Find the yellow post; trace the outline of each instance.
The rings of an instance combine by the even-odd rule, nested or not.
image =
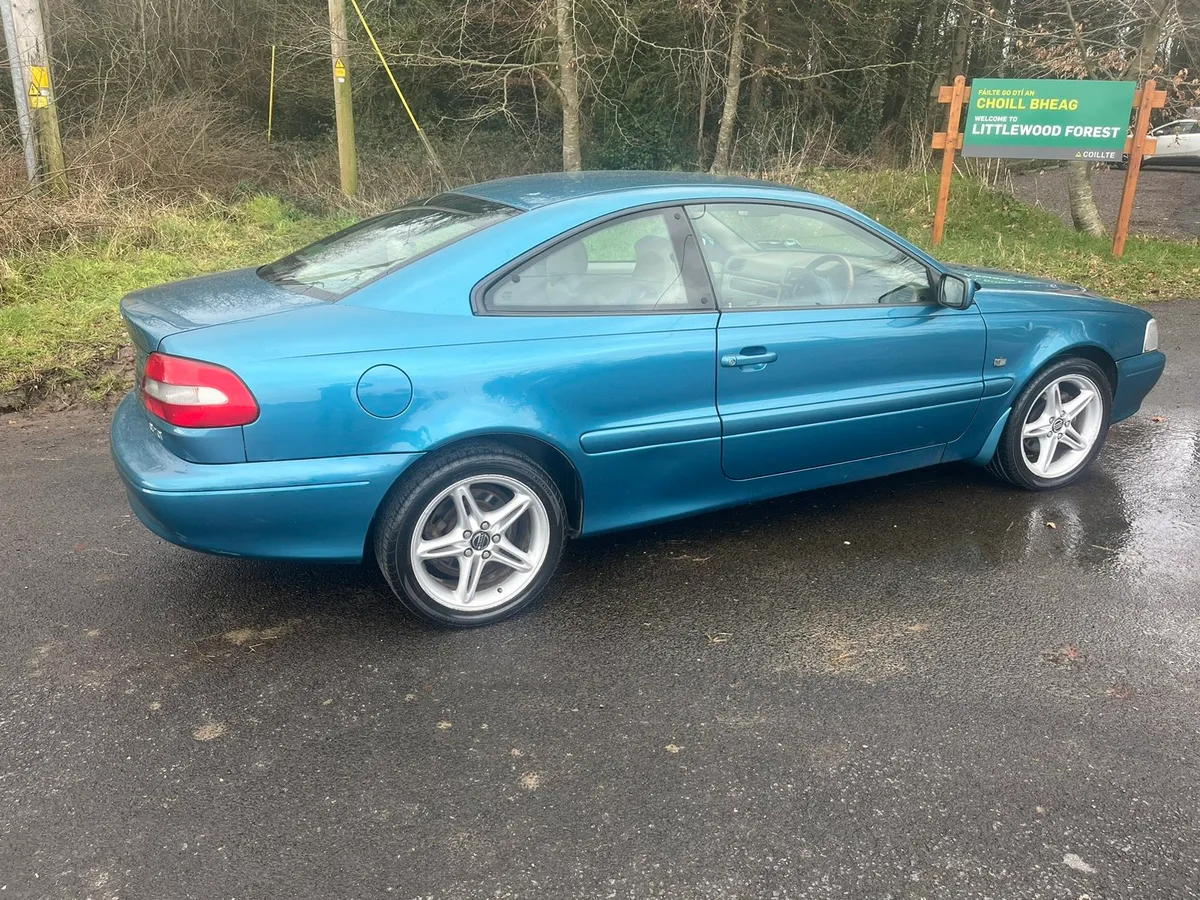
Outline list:
[[[350,79],[348,68],[349,45],[348,41],[344,0],[329,0],[332,60],[332,72],[334,80],[334,92],[341,189],[346,196],[355,196],[358,178]]]
[[[276,62],[276,45],[272,44],[271,49],[270,80],[269,93],[268,122],[266,141],[270,144],[272,137],[273,115]]]

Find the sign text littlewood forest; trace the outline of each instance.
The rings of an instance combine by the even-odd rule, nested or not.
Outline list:
[[[963,156],[1047,159],[1081,159],[1093,161],[1121,161],[1129,127],[1130,111],[1136,87],[1134,82],[1015,79],[977,79],[972,83],[962,147]]]

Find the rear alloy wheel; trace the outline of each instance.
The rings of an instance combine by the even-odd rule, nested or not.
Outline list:
[[[1111,412],[1111,387],[1103,371],[1088,359],[1069,359],[1051,365],[1036,377],[1021,395],[1011,413],[995,456],[989,467],[993,473],[1017,485],[1036,490],[1056,488],[1075,480],[1100,451],[1108,430]]]
[[[466,627],[488,624],[511,615],[531,604],[543,590],[556,568],[565,537],[565,508],[553,480],[531,460],[503,445],[476,444],[430,459],[398,486],[376,532],[376,556],[386,579],[406,607],[424,619],[438,624]]]

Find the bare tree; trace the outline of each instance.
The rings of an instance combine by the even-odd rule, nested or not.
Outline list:
[[[1176,0],[1129,0],[1119,3],[1103,0],[1058,0],[1060,5],[1048,7],[1036,21],[1036,30],[1017,43],[1030,57],[1034,70],[1055,77],[1126,80],[1141,80],[1151,73],[1163,40],[1173,21]],[[1106,230],[1096,204],[1092,179],[1094,164],[1073,160],[1068,163],[1068,191],[1072,221],[1077,230],[1099,237],[1105,236]]]
[[[564,171],[579,171],[582,167],[580,127],[581,106],[578,73],[578,58],[575,34],[575,0],[555,0],[555,15],[558,70],[558,82],[557,89],[562,109],[563,120],[562,131],[562,155]]]
[[[749,0],[736,0],[735,16],[730,36],[727,70],[725,81],[725,92],[714,160],[711,169],[712,173],[724,173],[729,171],[732,154],[733,137],[737,114],[741,83],[746,25],[749,4]]]

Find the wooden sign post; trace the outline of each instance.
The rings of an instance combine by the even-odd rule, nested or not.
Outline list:
[[[1137,112],[1133,133],[1127,144],[1128,159],[1125,182],[1116,225],[1114,230],[1112,252],[1117,257],[1122,257],[1131,218],[1137,184],[1143,159],[1146,153],[1156,150],[1157,139],[1148,136],[1149,119],[1152,109],[1164,107],[1166,100],[1166,91],[1158,90],[1156,81],[1152,77],[1139,89],[1134,101]]]
[[[1117,100],[1122,83],[1110,82],[1014,80],[985,80],[977,82],[975,92],[960,74],[952,84],[940,87],[938,101],[950,105],[947,130],[933,134],[932,147],[944,151],[931,242],[939,246],[944,238],[946,213],[956,154],[960,150],[967,156],[1115,161],[1122,143],[1120,136],[1128,124],[1120,125],[1119,109],[1130,101],[1137,112],[1132,134],[1122,142],[1128,169],[1113,238],[1113,254],[1120,257],[1123,253],[1143,157],[1156,151],[1156,139],[1148,135],[1150,112],[1165,105],[1166,95],[1151,78],[1134,93],[1132,84],[1124,82],[1124,96]],[[967,135],[959,130],[963,108],[976,93],[978,110],[972,107],[967,122],[972,142],[964,148]]]
[[[962,107],[969,100],[970,90],[966,85],[965,75],[957,75],[952,86],[942,86],[939,90],[938,103],[950,103],[947,131],[933,134],[933,149],[943,149],[942,168],[934,220],[932,240],[934,246],[940,245],[944,236],[945,220],[956,151],[962,147],[963,137],[959,130]]]

